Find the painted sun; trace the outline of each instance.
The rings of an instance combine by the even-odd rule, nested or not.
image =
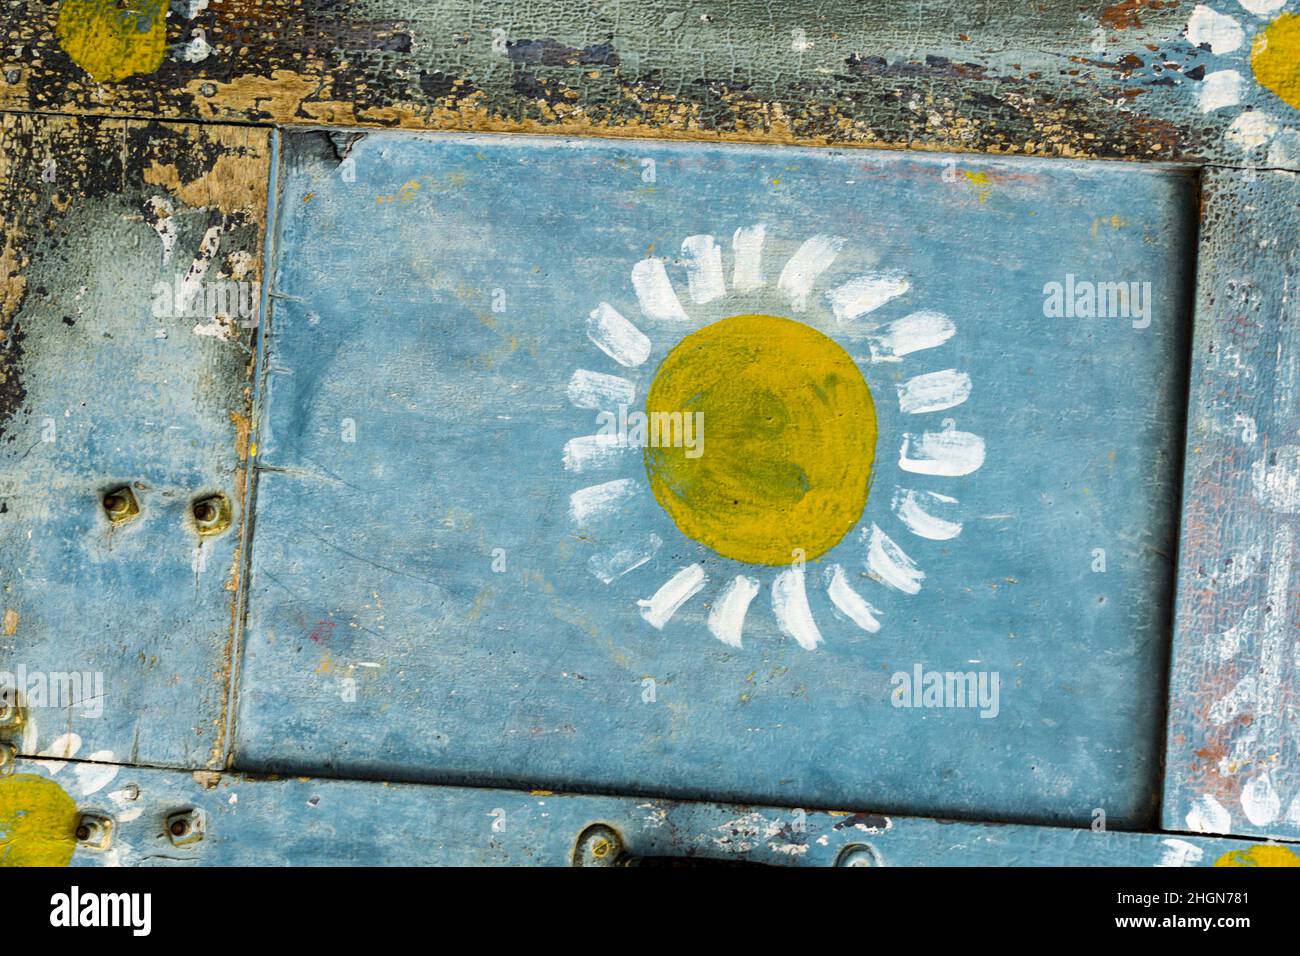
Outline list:
[[[598,304],[588,318],[588,338],[621,372],[576,369],[566,387],[571,404],[625,424],[633,407],[643,421],[673,423],[688,441],[657,441],[623,428],[574,437],[563,447],[564,468],[575,475],[624,472],[576,489],[570,496],[570,518],[579,529],[598,527],[636,497],[650,493],[683,537],[735,566],[708,599],[707,630],[725,645],[742,648],[746,616],[766,585],[779,631],[810,651],[824,641],[808,599],[810,561],[821,565],[818,579],[837,614],[869,634],[880,631],[883,615],[860,588],[875,585],[913,596],[920,591],[927,574],[882,525],[895,523],[917,538],[944,542],[961,534],[960,500],[947,494],[898,484],[880,489],[878,445],[898,443],[895,474],[957,480],[978,471],[985,459],[985,441],[948,418],[894,435],[881,435],[876,403],[890,390],[902,416],[932,417],[964,404],[973,390],[967,373],[941,368],[873,386],[870,367],[898,363],[946,343],[957,331],[948,315],[918,310],[884,322],[872,315],[911,292],[909,277],[897,270],[866,273],[824,290],[819,282],[845,247],[843,238],[813,235],[794,250],[771,285],[765,275],[766,226],[736,229],[728,251],[711,234],[686,237],[672,265],[681,270],[694,316],[688,312],[662,258],[645,258],[632,266],[631,281],[642,320],[636,325],[606,301]],[[658,630],[711,583],[703,560],[679,568],[638,604],[641,618]],[[664,541],[649,533],[605,546],[587,562],[592,574],[607,585],[649,563]],[[654,345],[643,327],[667,338],[666,353],[651,375],[646,373]],[[845,345],[866,347],[858,359]]]

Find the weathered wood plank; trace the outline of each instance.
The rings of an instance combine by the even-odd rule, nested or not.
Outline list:
[[[1046,0],[1030,5],[1010,0],[978,5],[900,0],[867,4],[722,0],[698,11],[623,0],[522,5],[509,0],[306,0],[171,2],[164,0],[7,0],[0,53],[0,109],[106,112],[178,118],[467,130],[581,133],[785,143],[862,145],[1082,157],[1186,160],[1294,166],[1300,156],[1295,107],[1300,105],[1300,19],[1276,4],[1194,3],[1176,0]],[[1267,52],[1251,57],[1267,32]]]
[[[251,327],[257,319],[272,133],[265,129],[9,114],[0,117],[0,337],[0,665],[6,683],[18,686],[24,723],[0,731],[22,754],[50,753],[181,766],[222,765],[250,424]],[[223,495],[231,510],[231,527],[213,535],[200,535],[193,505],[210,495]],[[126,504],[115,521],[104,506],[113,497]]]
[[[129,865],[193,866],[416,865],[573,865],[579,836],[593,825],[604,826],[631,857],[670,857],[803,866],[864,865],[887,866],[1296,866],[1300,860],[1296,847],[1214,837],[963,823],[862,812],[835,812],[489,789],[470,789],[307,778],[269,779],[214,773],[189,774],[104,765],[20,761],[13,775],[0,778],[0,823],[7,863],[86,866]],[[83,812],[113,823],[107,847],[93,848],[73,835]],[[179,836],[168,836],[176,819],[202,822]]]
[[[1289,173],[1212,170],[1205,177],[1186,468],[1175,651],[1171,686],[1164,824],[1168,829],[1300,836],[1300,526],[1300,312],[1295,299],[1300,246],[1300,179]]]

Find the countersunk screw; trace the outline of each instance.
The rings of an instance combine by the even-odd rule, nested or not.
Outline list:
[[[622,838],[609,826],[602,824],[595,824],[585,829],[579,836],[574,850],[573,865],[580,867],[602,867],[617,866],[624,855],[624,846]]]
[[[218,534],[229,527],[231,519],[231,506],[225,495],[215,494],[196,500],[191,504],[191,512],[200,535],[206,536]]]
[[[104,510],[110,520],[115,524],[124,522],[136,516],[139,512],[139,505],[134,493],[129,486],[122,486],[106,492],[102,497],[101,503]]]
[[[21,78],[21,71],[17,69],[12,69],[5,71],[5,78],[8,83],[13,84],[17,84]]]
[[[867,867],[880,866],[881,862],[874,848],[867,844],[852,844],[843,848],[836,860],[836,867]]]

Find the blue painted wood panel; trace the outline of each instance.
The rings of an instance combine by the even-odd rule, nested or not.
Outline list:
[[[1199,260],[1177,617],[1163,823],[1168,829],[1300,837],[1300,607],[1300,526],[1300,316],[1296,309],[1294,265],[1300,240],[1300,184],[1293,173],[1208,170],[1206,176],[1203,244]]]
[[[251,406],[250,319],[256,320],[272,134],[266,130],[9,115],[0,118],[0,211],[4,240],[0,373],[0,685],[18,691],[22,725],[0,721],[0,736],[23,753],[189,767],[224,765],[230,668],[239,584],[239,547]],[[211,495],[224,495],[231,512],[227,531],[200,536],[192,515],[193,503]],[[128,486],[138,511],[119,523],[103,507],[107,493]],[[178,308],[173,295],[184,286],[193,309]],[[239,289],[250,308],[239,314]]]
[[[817,151],[372,134],[352,144],[308,132],[288,137],[275,288],[258,432],[256,530],[236,734],[240,767],[608,790],[1080,824],[1102,809],[1115,826],[1149,823],[1156,806],[1194,226],[1194,181],[1175,169]],[[688,333],[738,312],[786,316],[821,331],[849,354],[875,396],[878,436],[867,508],[840,543],[802,568],[759,566],[725,558],[682,533],[651,496],[640,452],[587,459],[568,442],[596,432],[598,411],[622,402],[639,410],[662,359]],[[1000,686],[997,707],[898,707],[901,678],[919,672],[970,673]],[[1149,316],[1046,315],[1049,285],[1135,282]],[[758,585],[740,635],[709,623],[738,577]],[[766,225],[760,258],[746,259],[735,231]],[[932,388],[931,372],[968,379],[970,388]],[[669,618],[674,588],[690,592],[701,575],[707,582]],[[618,507],[600,509],[583,491],[601,485]]]
[[[60,801],[43,800],[31,821],[56,824],[44,833],[24,831],[17,840],[0,844],[0,863],[37,852],[66,854],[73,866],[229,866],[398,865],[403,866],[572,865],[579,836],[595,825],[608,829],[628,856],[736,861],[784,866],[872,865],[883,866],[1128,866],[1157,867],[1295,865],[1300,859],[1291,847],[1220,838],[1024,826],[971,824],[878,814],[504,790],[423,786],[309,778],[263,779],[214,772],[189,774],[128,767],[88,780],[91,791],[73,775],[75,765],[51,760],[40,765],[22,761],[12,777],[0,777],[0,808],[19,790],[58,793]],[[79,812],[113,822],[106,846],[75,843],[59,813],[74,819]],[[168,835],[177,817],[195,823],[180,838]],[[0,811],[0,827],[13,823]]]

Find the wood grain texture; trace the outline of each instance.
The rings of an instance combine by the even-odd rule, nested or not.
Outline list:
[[[19,689],[26,723],[9,735],[22,754],[49,752],[179,766],[222,764],[249,433],[252,323],[238,310],[238,289],[250,298],[259,287],[272,133],[247,127],[217,128],[141,121],[6,114],[0,118],[0,270],[4,281],[0,325],[0,598],[4,615],[0,668]],[[223,534],[201,539],[191,515],[191,503],[209,493],[228,497],[235,525]],[[140,513],[119,525],[108,519],[101,498],[122,485],[130,487]],[[199,292],[195,309],[183,310],[172,300],[181,288]],[[67,694],[55,689],[67,674],[88,675]]]
[[[1296,301],[1296,264],[1300,246],[1300,180],[1293,174],[1213,170],[1205,177],[1203,232],[1196,309],[1175,648],[1171,687],[1164,825],[1173,830],[1300,836],[1300,577],[1300,315]]]
[[[1191,22],[1203,5],[1181,0],[1047,0],[970,5],[900,0],[867,4],[726,0],[698,9],[620,0],[523,5],[505,0],[214,0],[210,2],[6,0],[0,59],[0,108],[122,114],[192,119],[495,131],[555,132],[786,143],[863,145],[1080,157],[1189,160],[1293,166],[1300,155],[1295,109],[1253,78],[1251,44],[1270,22],[1228,0],[1209,0],[1242,34],[1235,47]],[[1288,51],[1262,74],[1281,90],[1296,61]],[[167,44],[159,62],[153,52],[160,30]],[[83,39],[92,29],[104,38],[94,45]]]
[[[571,866],[579,834],[595,823],[614,829],[626,853],[635,857],[682,858],[810,867],[835,866],[850,847],[875,866],[1296,866],[1300,859],[1294,848],[1234,839],[1008,825],[971,824],[852,811],[835,812],[528,791],[457,788],[309,778],[273,779],[203,772],[191,774],[105,765],[88,781],[98,788],[85,794],[78,763],[19,761],[14,777],[0,777],[0,825],[11,794],[37,787],[114,821],[112,840],[102,851],[74,844],[70,836],[20,834],[12,853],[48,858],[58,853],[75,867],[150,865],[165,866]],[[178,812],[202,815],[203,838],[173,845],[164,823]]]

